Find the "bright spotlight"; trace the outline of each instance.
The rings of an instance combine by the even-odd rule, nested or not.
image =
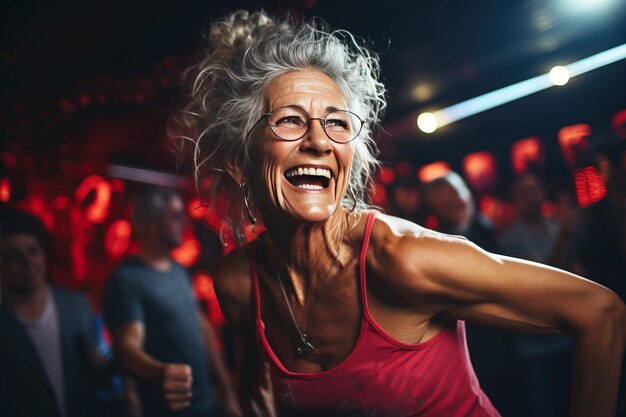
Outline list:
[[[613,3],[614,3],[614,0],[567,0],[563,5],[570,7],[573,11],[584,12],[601,9],[607,7]]]
[[[570,72],[566,67],[562,66],[554,66],[549,73],[550,80],[554,85],[561,86],[565,85],[569,80],[570,76]]]
[[[426,112],[419,115],[417,119],[417,124],[420,130],[426,133],[431,133],[436,130],[438,126],[438,122],[436,117],[432,113]]]

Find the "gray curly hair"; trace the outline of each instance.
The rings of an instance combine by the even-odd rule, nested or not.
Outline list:
[[[236,218],[242,216],[243,199],[238,187],[225,170],[226,161],[242,170],[250,161],[248,132],[266,111],[266,89],[273,79],[284,73],[313,67],[327,74],[335,81],[347,100],[348,108],[358,114],[365,122],[359,137],[351,143],[354,148],[354,156],[347,193],[342,204],[348,207],[365,207],[372,175],[378,164],[372,133],[386,105],[384,85],[378,81],[380,71],[377,55],[367,50],[347,31],[330,32],[322,22],[315,20],[309,23],[296,23],[288,19],[273,19],[263,12],[237,11],[212,24],[209,35],[210,47],[203,59],[186,71],[184,78],[190,87],[187,105],[173,117],[175,129],[173,133],[181,158],[192,158],[197,191],[212,209],[221,209],[214,196],[223,193],[228,196],[222,204],[221,211],[227,224],[232,225],[235,236],[241,236],[242,224]]]

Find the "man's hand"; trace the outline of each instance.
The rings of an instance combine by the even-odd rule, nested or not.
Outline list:
[[[180,364],[165,364],[162,371],[162,381],[161,385],[164,391],[164,395],[170,409],[176,411],[184,409],[190,406],[192,395],[192,371],[190,365]]]

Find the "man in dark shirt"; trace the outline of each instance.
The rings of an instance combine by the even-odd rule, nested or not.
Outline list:
[[[181,198],[173,191],[160,188],[149,188],[140,193],[135,200],[133,222],[140,248],[137,255],[124,261],[114,272],[108,281],[103,296],[103,308],[106,322],[113,335],[114,352],[130,375],[136,380],[145,417],[177,416],[217,416],[217,403],[213,387],[214,383],[223,409],[229,416],[240,416],[238,404],[215,340],[213,329],[196,305],[187,271],[169,257],[170,250],[180,245],[184,223],[184,205]]]

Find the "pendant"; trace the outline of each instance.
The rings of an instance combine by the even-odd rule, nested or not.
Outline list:
[[[301,334],[301,342],[302,346],[298,347],[297,351],[299,355],[303,355],[311,352],[314,350],[314,346],[307,340],[307,335],[305,334]]]

